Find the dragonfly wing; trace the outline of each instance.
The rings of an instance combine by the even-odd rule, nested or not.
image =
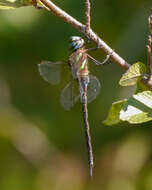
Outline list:
[[[44,80],[54,85],[58,84],[60,81],[61,69],[60,65],[61,67],[62,62],[54,62],[46,61],[42,61],[39,65],[38,63],[38,67],[40,74]]]
[[[87,97],[88,95],[87,99],[88,103],[89,103],[95,99],[98,95],[100,91],[100,82],[99,81],[95,76],[89,75],[90,80],[88,85],[87,92]]]
[[[71,82],[69,82],[63,89],[61,93],[60,100],[61,104],[65,110],[70,110],[75,104],[79,99],[80,97],[79,93],[79,89],[75,86],[78,84],[74,84],[75,81]]]

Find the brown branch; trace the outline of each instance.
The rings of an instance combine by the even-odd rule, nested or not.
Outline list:
[[[147,53],[147,57],[148,63],[147,61],[148,74],[151,75],[152,74],[151,63],[152,62],[151,57],[151,49],[152,41],[152,37],[150,34],[148,37]]]
[[[152,73],[151,65],[152,63],[151,55],[152,41],[152,8],[151,11],[149,18],[148,17],[149,27],[150,35],[148,37],[147,54],[148,64],[147,62],[148,72],[150,76]]]
[[[91,20],[90,13],[91,8],[90,1],[89,0],[85,0],[86,10],[85,14],[86,18],[86,32],[87,34],[90,28],[90,24]]]
[[[107,54],[111,54],[111,59],[117,64],[121,67],[126,70],[128,69],[130,65],[121,57],[115,52],[100,38],[98,36],[91,28],[86,32],[85,27],[86,29],[86,26],[78,21],[67,13],[55,5],[52,1],[46,0],[40,0],[51,12],[62,19],[66,22],[73,26],[74,27],[82,33],[91,40],[95,42],[98,46],[99,47]]]
[[[149,25],[150,34],[152,35],[152,8],[151,11],[150,15],[148,19]]]

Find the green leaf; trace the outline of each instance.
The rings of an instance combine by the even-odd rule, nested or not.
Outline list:
[[[125,104],[120,112],[120,119],[124,121],[128,121],[129,123],[136,124],[146,122],[152,120],[152,91],[142,91],[144,92],[140,93],[134,95],[130,98],[128,100]]]
[[[116,124],[120,122],[120,117],[119,119],[120,113],[120,112],[122,108],[126,102],[128,100],[122,100],[120,101],[114,102],[111,107],[108,115],[105,121],[104,122],[105,125],[110,125],[108,126]]]
[[[122,77],[119,82],[120,85],[123,86],[131,86],[136,84],[139,78],[141,78],[147,71],[146,65],[140,62],[136,62],[138,63],[133,64]]]
[[[32,0],[0,0],[0,9],[13,9],[25,6],[29,6],[34,4],[33,3]],[[37,2],[37,7],[39,8],[43,8],[43,7],[47,9],[49,9],[44,5],[43,4],[40,0],[35,1]]]
[[[32,1],[30,0],[0,0],[0,9],[12,9],[21,7],[31,5],[32,3]]]

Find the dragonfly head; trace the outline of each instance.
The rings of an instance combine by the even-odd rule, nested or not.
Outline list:
[[[85,42],[81,37],[77,36],[72,36],[71,38],[70,36],[69,43],[69,49],[74,50],[74,51],[78,49],[83,47],[85,43]]]

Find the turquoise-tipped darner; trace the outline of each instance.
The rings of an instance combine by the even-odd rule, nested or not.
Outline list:
[[[86,53],[91,49],[85,49],[85,41],[80,37],[76,36],[72,36],[69,41],[69,47],[72,51],[73,53],[69,56],[68,63],[69,66],[72,74],[72,79],[63,89],[61,93],[60,100],[62,105],[64,109],[69,110],[71,109],[76,102],[80,99],[81,102],[83,106],[83,115],[85,128],[85,132],[88,152],[88,157],[90,169],[90,174],[92,177],[93,163],[93,157],[90,132],[89,126],[88,117],[87,103],[89,103],[96,98],[96,97],[99,93],[100,89],[100,83],[98,79],[94,76],[89,74],[88,63],[88,58],[90,58],[95,64],[100,65],[104,64],[107,60],[109,57],[109,55],[106,59],[102,64]],[[57,62],[43,61],[42,63],[38,65],[40,74],[43,78],[45,80],[50,83],[54,84],[54,85],[59,83],[60,81],[61,69],[62,62]],[[76,83],[77,85],[74,84]]]

